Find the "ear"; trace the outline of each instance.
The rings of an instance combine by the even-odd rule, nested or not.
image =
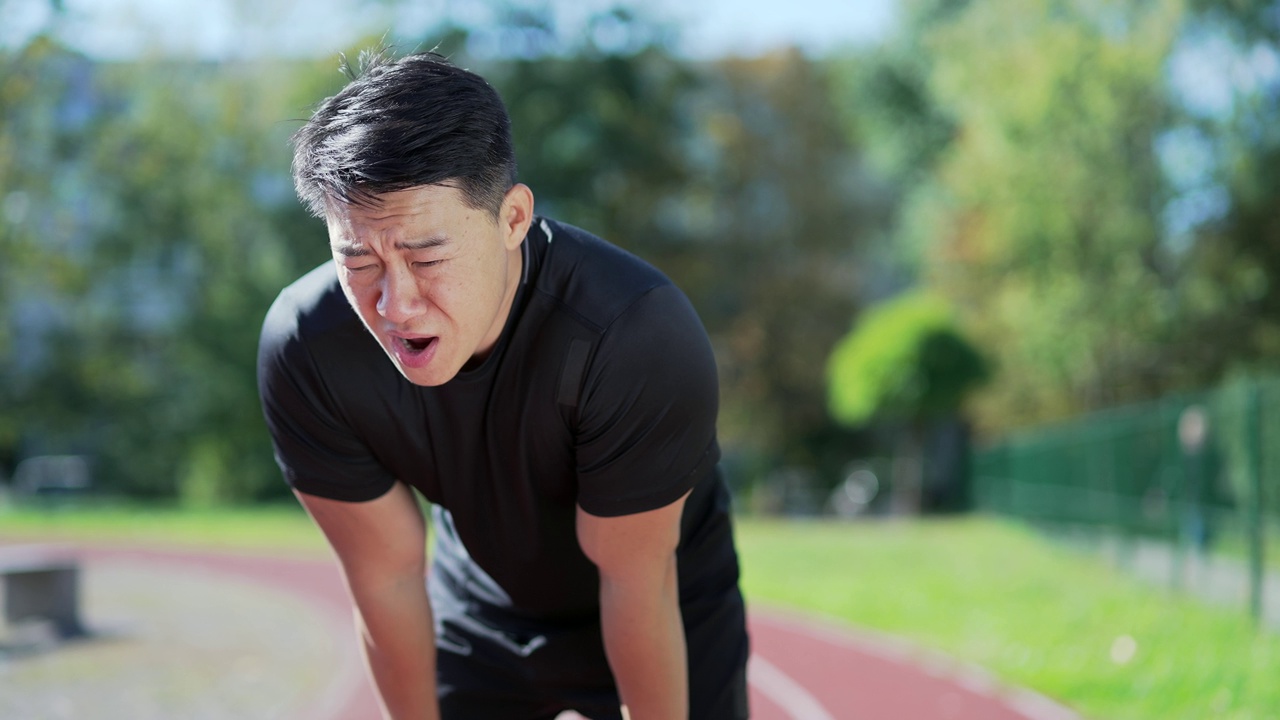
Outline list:
[[[509,189],[504,199],[500,212],[499,220],[504,237],[504,243],[509,251],[516,249],[524,239],[533,220],[534,204],[534,198],[532,192],[528,186],[522,183],[517,183]]]

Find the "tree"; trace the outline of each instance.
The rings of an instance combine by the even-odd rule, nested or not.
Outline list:
[[[13,429],[6,449],[13,457],[67,451],[93,455],[100,489],[154,498],[183,496],[194,501],[239,501],[286,494],[274,468],[256,397],[254,359],[258,327],[272,297],[289,280],[326,257],[322,229],[296,206],[288,179],[287,127],[279,119],[297,114],[282,86],[294,86],[287,69],[190,63],[95,63],[41,40],[21,53],[18,66],[41,90],[23,95],[4,115],[15,154],[0,154],[0,176],[17,177],[7,203],[12,217],[15,193],[24,198],[23,223],[12,223],[2,238],[15,260],[0,309],[16,326],[17,349],[4,363],[6,400],[0,424]]]
[[[895,506],[904,511],[919,511],[922,485],[923,436],[929,421],[952,417],[959,412],[967,396],[990,377],[986,361],[961,333],[945,301],[918,292],[904,295],[863,311],[854,328],[835,346],[826,364],[830,413],[842,424],[859,428],[877,421],[901,426],[893,487]]]
[[[326,256],[322,224],[305,216],[290,193],[287,136],[308,105],[339,88],[334,62],[182,62],[170,59],[98,64],[47,41],[5,61],[0,172],[5,191],[0,237],[11,261],[0,269],[0,313],[15,324],[13,358],[3,355],[0,448],[10,457],[68,450],[95,454],[107,489],[158,498],[183,497],[193,502],[238,501],[282,495],[253,388],[253,361],[259,323],[276,291]],[[541,210],[582,225],[653,261],[688,292],[708,326],[722,363],[725,447],[748,451],[768,464],[814,465],[835,447],[843,432],[826,414],[820,365],[858,303],[860,248],[883,220],[883,204],[830,100],[831,79],[823,65],[790,51],[759,59],[693,64],[672,55],[661,25],[621,11],[600,12],[583,41],[565,41],[550,18],[523,5],[473,44],[469,31],[448,27],[422,45],[453,43],[442,49],[493,79],[511,106],[523,178],[533,183]]]
[[[495,62],[487,70],[510,108],[522,177],[533,185],[541,210],[594,231],[655,263],[690,295],[716,344],[722,379],[722,431],[728,451],[748,450],[766,465],[785,462],[809,466],[822,461],[840,435],[825,413],[819,363],[842,331],[854,305],[857,250],[883,212],[868,189],[857,151],[843,136],[824,68],[796,52],[692,66],[674,57],[645,18],[613,12],[602,15],[639,40],[621,43],[622,52],[587,44],[569,51],[556,36],[552,18],[526,18],[527,43],[560,51],[549,55]],[[458,48],[470,46],[463,35],[452,39]]]
[[[534,187],[539,211],[581,226],[661,265],[685,239],[664,224],[665,208],[682,195],[690,180],[690,168],[685,158],[688,124],[681,108],[698,89],[696,76],[659,41],[662,34],[649,28],[649,22],[618,9],[596,16],[595,24],[611,21],[617,34],[635,38],[606,49],[590,41],[569,53],[508,60],[494,64],[485,72],[500,92],[513,119],[513,137],[522,180]],[[541,42],[552,48],[558,42],[551,36]],[[682,280],[679,268],[664,267]],[[551,25],[549,18],[534,27]],[[539,32],[553,34],[553,26]]]
[[[964,5],[931,27],[919,42],[933,59],[927,64],[929,96],[956,129],[926,179],[907,192],[895,238],[905,246],[922,248],[921,281],[951,299],[979,343],[995,352],[1002,379],[976,399],[975,412],[981,428],[993,431],[1150,395],[1168,385],[1162,370],[1167,344],[1178,328],[1169,310],[1175,282],[1162,241],[1159,210],[1167,197],[1155,144],[1171,112],[1160,78],[1181,18],[1173,1],[1137,4],[995,0]]]
[[[1182,332],[1170,354],[1186,360],[1198,384],[1216,383],[1241,371],[1275,371],[1280,341],[1280,225],[1275,208],[1280,207],[1280,17],[1274,2],[1257,0],[1222,3],[1195,0],[1169,64],[1174,81],[1176,111],[1164,141],[1172,196],[1166,211],[1171,239],[1178,246],[1177,263],[1185,278],[1176,297],[1184,316]]]
[[[720,360],[723,404],[722,425],[734,445],[750,452],[765,466],[780,464],[818,469],[831,476],[847,459],[848,436],[829,420],[820,365],[854,313],[860,289],[856,270],[864,248],[883,213],[857,148],[843,134],[824,67],[793,50],[758,58],[725,60],[705,69],[705,89],[692,109],[697,131],[689,153],[695,169],[673,217],[691,238],[686,256],[695,264],[695,298],[712,334]]]

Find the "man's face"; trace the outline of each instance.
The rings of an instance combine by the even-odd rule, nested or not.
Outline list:
[[[339,280],[347,299],[401,373],[415,385],[436,386],[451,380],[467,363],[484,359],[498,340],[512,305],[522,269],[521,245],[532,217],[532,196],[524,185],[516,185],[508,193],[498,216],[467,206],[459,189],[445,186],[425,186],[380,195],[376,207],[362,207],[330,201],[326,218]]]

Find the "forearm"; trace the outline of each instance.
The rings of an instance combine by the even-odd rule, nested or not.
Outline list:
[[[384,717],[394,720],[439,720],[435,678],[436,662],[432,613],[426,593],[425,523],[411,488],[397,482],[380,498],[362,502],[345,502],[294,491],[333,547],[355,608],[357,626],[367,663],[382,704]]]
[[[436,688],[436,655],[432,614],[422,578],[407,577],[377,588],[353,589],[357,627],[368,666],[382,704],[384,717],[393,720],[437,720],[439,716]]]
[[[674,557],[657,588],[651,583],[635,586],[601,577],[601,619],[606,653],[623,701],[633,720],[660,720],[688,718],[688,680],[685,639],[679,605],[676,567]]]

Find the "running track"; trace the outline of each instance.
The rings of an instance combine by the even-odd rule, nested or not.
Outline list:
[[[1076,714],[1032,692],[1004,687],[978,669],[965,667],[897,641],[777,610],[752,608],[749,621],[754,653],[748,667],[753,720],[1080,720]],[[85,560],[118,559],[158,566],[175,565],[212,574],[228,574],[303,596],[334,623],[334,632],[350,636],[352,650],[335,670],[335,679],[299,720],[379,720],[375,699],[356,652],[350,605],[334,562],[241,555],[143,550],[97,549],[85,551]]]

